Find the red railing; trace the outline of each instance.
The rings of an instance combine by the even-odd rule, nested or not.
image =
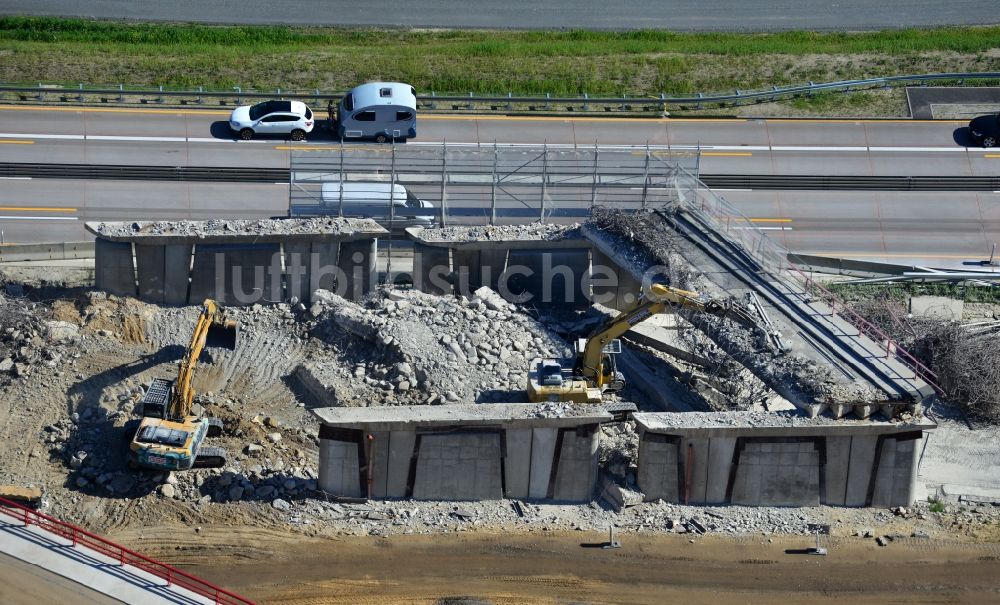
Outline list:
[[[21,522],[26,526],[34,525],[72,542],[73,546],[82,546],[114,559],[121,565],[129,565],[163,579],[170,586],[176,586],[213,600],[218,605],[256,605],[252,601],[164,563],[159,562],[76,526],[36,511],[0,497],[0,512]]]

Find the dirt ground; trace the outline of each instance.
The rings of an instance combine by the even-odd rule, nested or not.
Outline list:
[[[823,538],[830,555],[821,558],[793,552],[812,544],[812,537],[709,537],[622,535],[622,549],[606,550],[594,546],[606,540],[608,535],[588,532],[501,533],[484,531],[451,535],[313,539],[271,531],[215,526],[201,528],[197,535],[191,528],[171,527],[146,530],[116,533],[112,538],[127,542],[140,541],[146,551],[265,604],[442,604],[461,605],[535,603],[726,604],[907,603],[1000,603],[1000,544],[961,544],[949,541],[902,539],[883,547],[855,538]]]

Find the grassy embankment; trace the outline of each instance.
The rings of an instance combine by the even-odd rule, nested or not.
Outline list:
[[[52,18],[0,17],[0,82],[162,85],[172,88],[316,89],[339,92],[365,80],[388,79],[411,82],[420,92],[493,94],[616,95],[636,96],[757,89],[798,83],[929,72],[995,70],[1000,61],[1000,27],[948,28],[857,33],[821,33],[795,32],[768,34],[637,32],[414,31],[410,30],[136,24]],[[786,102],[783,109],[854,113],[866,109],[891,115],[900,109],[900,94],[875,91],[848,95],[830,94]]]

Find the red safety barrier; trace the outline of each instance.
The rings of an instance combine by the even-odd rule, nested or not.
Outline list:
[[[177,586],[213,600],[218,605],[256,605],[252,601],[164,563],[157,561],[74,525],[36,511],[4,498],[0,498],[0,512],[21,522],[28,526],[33,525],[71,541],[74,546],[82,546],[117,560],[122,565],[130,565],[165,580],[168,586]]]

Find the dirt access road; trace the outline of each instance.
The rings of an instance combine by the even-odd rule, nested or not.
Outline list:
[[[883,548],[859,538],[832,538],[828,558],[785,553],[810,545],[810,537],[741,538],[699,537],[692,544],[687,536],[671,535],[650,536],[622,535],[623,549],[609,550],[580,546],[605,540],[607,536],[583,532],[554,533],[542,532],[497,534],[485,531],[429,536],[311,538],[268,530],[203,526],[197,535],[191,527],[145,529],[141,538],[131,530],[113,537],[143,546],[145,551],[263,603],[294,605],[347,604],[465,605],[538,603],[707,604],[772,604],[999,603],[1000,599],[1000,544],[965,544],[915,539],[898,540]]]

